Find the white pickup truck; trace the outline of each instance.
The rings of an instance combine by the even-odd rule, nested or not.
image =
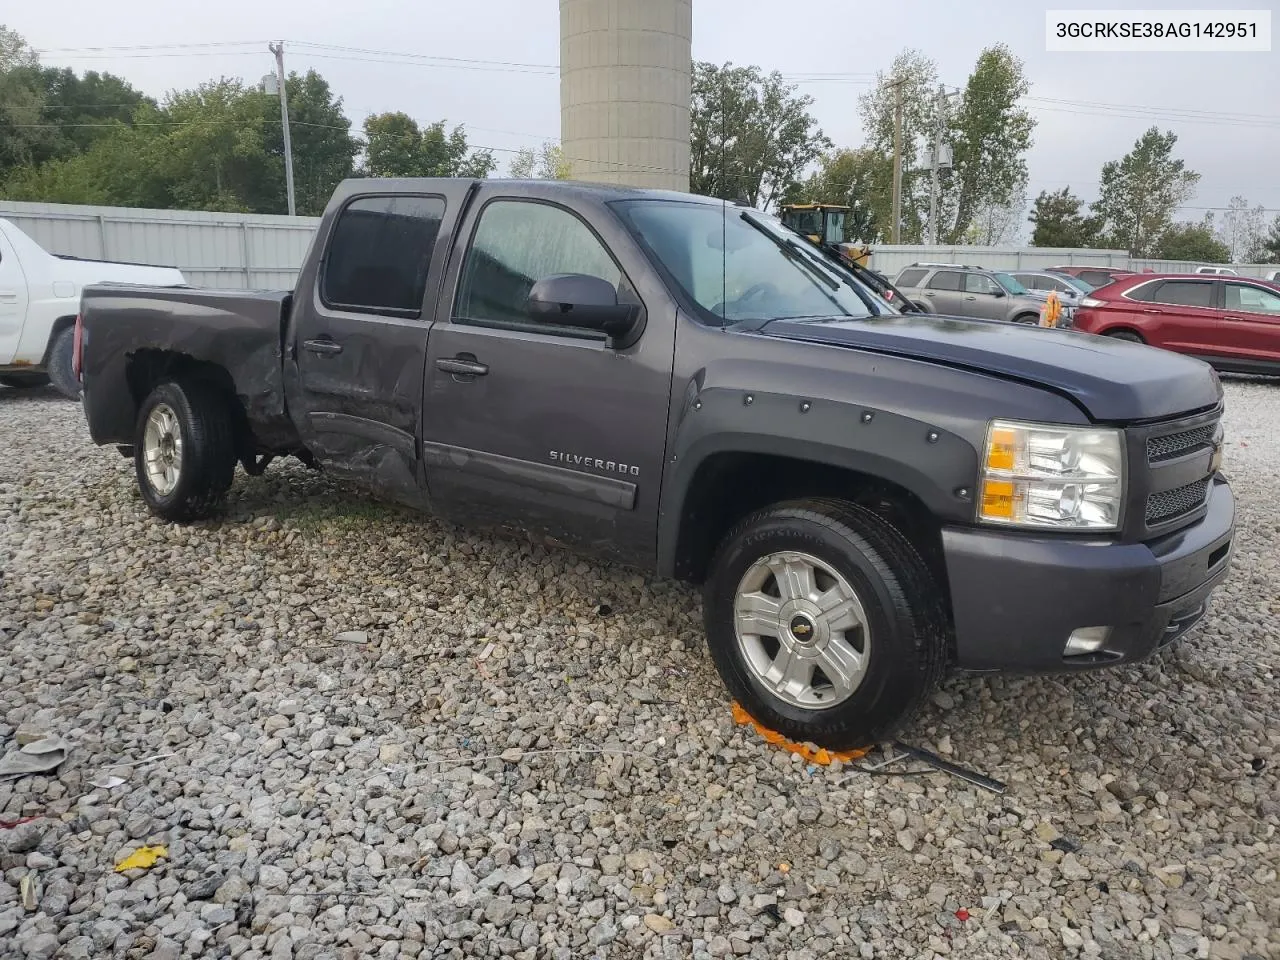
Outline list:
[[[50,254],[8,220],[0,218],[0,384],[16,388],[42,386],[50,382],[64,395],[77,400],[81,390],[72,369],[74,327],[82,288],[88,284],[117,282],[159,286],[185,286],[185,278],[178,268],[89,260]]]

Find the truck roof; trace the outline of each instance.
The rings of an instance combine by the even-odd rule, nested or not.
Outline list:
[[[532,184],[554,189],[550,192],[566,195],[590,196],[599,199],[666,199],[719,205],[733,202],[685,192],[634,187],[604,183],[558,180],[495,178],[481,180],[473,178],[348,178],[338,185],[331,199],[337,200],[368,192],[372,188],[379,192],[416,193],[440,186],[467,183],[526,188]]]

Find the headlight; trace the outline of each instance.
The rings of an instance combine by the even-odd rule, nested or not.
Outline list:
[[[1124,490],[1122,431],[1116,429],[1044,425],[997,420],[989,425],[983,461],[977,519],[990,523],[1028,527],[1111,530],[1118,529]]]
[[[1084,307],[1093,308],[1105,306],[1106,302],[1102,300],[1091,297],[1085,297],[1080,301],[1080,305]]]

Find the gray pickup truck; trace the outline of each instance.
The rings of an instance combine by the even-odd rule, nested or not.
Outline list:
[[[908,717],[946,670],[1070,672],[1136,661],[1179,638],[1200,618],[1231,560],[1235,501],[1220,471],[1222,387],[1207,364],[1156,349],[1063,331],[901,313],[771,217],[730,203],[682,194],[558,182],[366,179],[342,183],[325,213],[293,292],[269,293],[100,285],[84,291],[75,359],[92,439],[133,457],[142,498],[163,519],[192,520],[216,510],[239,464],[256,474],[271,457],[292,456],[452,521],[503,528],[702,585],[709,650],[728,690],[758,721],[793,738],[839,749],[881,741]]]

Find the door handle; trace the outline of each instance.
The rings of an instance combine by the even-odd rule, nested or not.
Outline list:
[[[320,340],[309,340],[304,342],[304,348],[308,351],[320,355],[335,355],[343,352],[343,347],[338,343],[332,340],[322,339]]]
[[[1143,312],[1146,314],[1161,314],[1164,312],[1162,310],[1150,308],[1144,308]]]
[[[934,293],[930,291],[926,291],[924,295],[928,297],[934,297],[935,295]]]
[[[976,296],[974,295],[966,295],[964,299],[967,301],[974,301],[976,300]]]
[[[6,290],[0,290],[0,301],[7,302],[16,302],[18,295],[16,291]]]
[[[437,369],[461,376],[483,376],[487,374],[489,369],[487,365],[472,359],[456,357],[454,358],[441,358],[436,361]]]
[[[1239,322],[1243,322],[1244,318],[1233,316],[1225,316],[1222,318],[1224,321]]]

